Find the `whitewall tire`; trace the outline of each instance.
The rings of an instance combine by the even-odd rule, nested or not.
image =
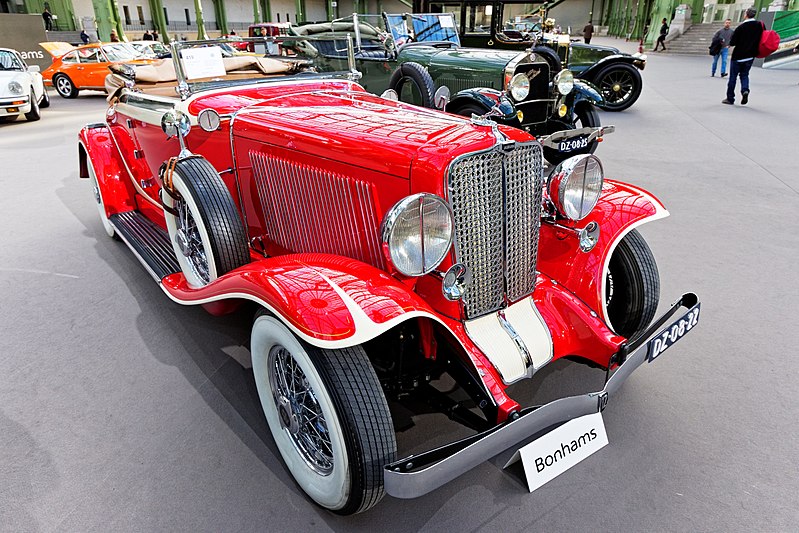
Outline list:
[[[89,159],[87,162],[88,171],[93,191],[93,195],[100,219],[103,225],[105,231],[109,237],[116,238],[116,234],[114,226],[110,221],[106,213],[106,209],[104,203],[101,189],[92,163]]]
[[[275,442],[288,469],[300,487],[319,505],[339,514],[351,514],[365,511],[378,503],[383,496],[383,466],[394,460],[396,453],[396,442],[388,406],[376,375],[363,349],[359,346],[338,350],[322,350],[303,343],[281,322],[273,316],[262,314],[254,322],[251,341],[253,371],[261,403]]]

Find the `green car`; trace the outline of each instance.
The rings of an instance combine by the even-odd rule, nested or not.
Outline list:
[[[359,82],[370,92],[381,94],[390,89],[396,92],[400,100],[428,107],[443,107],[433,99],[438,89],[446,86],[452,96],[442,105],[446,111],[466,116],[485,115],[498,122],[521,128],[542,139],[547,160],[553,165],[574,155],[593,152],[604,134],[613,131],[612,127],[601,128],[597,107],[603,99],[595,87],[577,79],[566,69],[553,72],[547,59],[535,53],[461,48],[454,17],[449,12],[440,14],[386,15],[370,24],[365,21],[368,16],[355,16],[344,20],[291,27],[295,36],[309,38],[294,45],[305,57],[311,57],[320,73],[347,70],[347,37],[354,39],[355,63],[362,76]]]

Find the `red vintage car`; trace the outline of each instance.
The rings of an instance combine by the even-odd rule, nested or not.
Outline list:
[[[318,505],[340,514],[363,512],[387,494],[402,498],[420,497],[534,434],[568,420],[599,411],[635,368],[656,358],[694,327],[699,317],[698,297],[688,292],[656,320],[660,282],[654,257],[636,227],[668,215],[662,203],[641,188],[604,178],[602,163],[593,155],[578,155],[547,171],[543,164],[541,139],[475,116],[472,120],[371,95],[356,83],[357,72],[319,75],[298,58],[258,58],[241,70],[204,43],[174,43],[175,81],[131,81],[112,95],[104,122],[87,125],[79,134],[80,176],[91,182],[104,231],[126,243],[170,299],[183,305],[201,305],[214,314],[231,313],[243,300],[257,303],[251,338],[252,367],[264,412],[279,452],[299,485]],[[387,403],[406,398],[428,401],[474,431],[472,436],[409,458],[398,458],[395,425]],[[521,406],[507,391],[509,385],[528,379],[551,362],[565,356],[600,369],[606,375],[604,389],[538,406]],[[456,385],[444,391],[432,384],[445,377]]]

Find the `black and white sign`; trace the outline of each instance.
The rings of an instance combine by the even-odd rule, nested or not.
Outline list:
[[[600,412],[572,420],[547,434],[528,444],[516,452],[506,464],[505,468],[516,462],[521,458],[530,492],[535,490],[607,445],[608,441],[601,413]]]

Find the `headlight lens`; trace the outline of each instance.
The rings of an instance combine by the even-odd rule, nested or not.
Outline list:
[[[13,81],[8,84],[8,90],[12,93],[10,94],[20,95],[24,92],[23,91],[22,85],[15,81]]]
[[[429,273],[443,261],[452,244],[454,221],[448,205],[439,197],[425,192],[407,197],[396,204],[386,215],[381,232],[384,250],[387,250],[390,261],[399,272],[407,276],[419,276]]]
[[[574,84],[574,76],[568,69],[564,69],[556,75],[554,80],[557,88],[560,94],[565,95],[569,94],[573,90]]]
[[[528,78],[525,74],[521,73],[514,75],[509,84],[509,91],[512,98],[516,101],[522,101],[528,96],[530,87],[530,82]]]
[[[603,182],[603,169],[600,161],[596,156],[584,154],[572,157],[564,161],[554,168],[549,178],[548,189],[550,198],[554,203],[561,214],[572,220],[580,220],[588,216],[596,205],[601,193]]]

